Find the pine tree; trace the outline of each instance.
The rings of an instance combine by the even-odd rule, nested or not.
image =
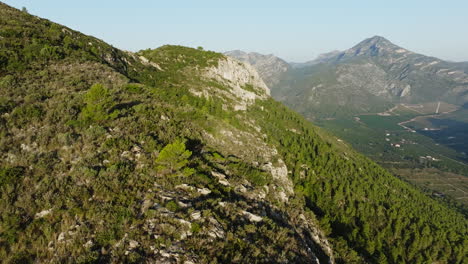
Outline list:
[[[179,177],[186,177],[192,175],[195,171],[191,168],[187,167],[189,161],[188,159],[192,156],[192,152],[186,149],[185,143],[183,140],[177,139],[172,143],[165,146],[161,151],[156,159],[157,169],[158,173],[162,175],[167,175]]]

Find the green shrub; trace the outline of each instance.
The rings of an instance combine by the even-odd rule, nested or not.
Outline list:
[[[195,234],[199,233],[202,229],[202,228],[199,223],[194,222],[194,223],[191,224],[191,232]]]
[[[81,117],[84,121],[101,123],[106,120],[114,118],[119,114],[115,111],[108,115],[108,112],[113,104],[113,98],[110,90],[105,87],[101,84],[95,84],[89,89],[85,96],[85,100],[86,106],[82,110]]]
[[[140,84],[135,83],[131,83],[124,86],[124,90],[130,93],[133,93],[140,94],[144,92],[144,86]]]
[[[167,209],[173,212],[175,212],[179,210],[180,209],[179,205],[174,201],[172,200],[168,202],[167,202],[165,206]]]
[[[15,85],[16,81],[13,75],[7,75],[0,79],[0,88],[6,89],[10,89]],[[2,64],[2,58],[0,54],[0,67]]]
[[[177,139],[172,143],[165,146],[161,151],[158,156],[156,160],[157,167],[157,171],[163,175],[167,175],[181,177],[181,176],[186,177],[191,175],[195,172],[194,169],[187,167],[189,160],[187,160],[191,157],[192,153],[191,151],[187,150],[185,144],[183,140]]]

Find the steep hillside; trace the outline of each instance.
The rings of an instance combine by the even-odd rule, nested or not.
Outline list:
[[[121,52],[98,40],[2,5],[0,10],[2,55],[1,82],[1,160],[0,181],[2,189],[0,259],[11,263],[44,262],[138,262],[142,261],[193,262],[276,262],[292,261],[305,263],[318,261],[328,262],[332,253],[312,213],[304,210],[303,202],[292,196],[292,184],[287,177],[287,170],[274,146],[264,143],[254,125],[237,117],[236,109],[243,109],[259,100],[267,100],[269,91],[256,73],[248,66],[219,54],[172,46],[135,54]],[[284,202],[299,203],[298,207],[286,208]],[[242,151],[248,143],[255,143],[256,148]],[[52,56],[45,50],[52,50]]]
[[[313,61],[300,65],[296,65],[282,75],[277,85],[271,86],[273,97],[350,143],[357,149],[402,177],[420,187],[427,193],[459,207],[466,211],[468,185],[464,176],[468,176],[468,158],[466,150],[468,139],[465,132],[468,125],[463,114],[468,104],[468,76],[465,63],[453,63],[415,53],[394,44],[382,37],[376,36],[365,40],[345,51],[323,56],[319,63]]]
[[[0,49],[1,53],[0,84],[0,259],[6,263],[151,263],[155,262],[172,263],[410,263],[420,262],[461,263],[466,262],[467,223],[463,216],[430,199],[314,126],[270,97],[269,90],[252,67],[217,53],[176,46],[168,46],[136,53],[122,52],[99,40],[0,4]]]

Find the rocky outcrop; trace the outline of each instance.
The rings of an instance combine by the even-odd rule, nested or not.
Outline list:
[[[230,89],[228,94],[223,95],[235,100],[234,110],[246,110],[247,106],[255,102],[256,99],[265,99],[271,94],[269,89],[252,66],[229,57],[224,57],[218,61],[217,65],[207,69],[204,75],[206,77],[214,80],[223,84]],[[222,92],[218,90],[217,92]]]
[[[278,84],[281,79],[281,75],[290,69],[291,66],[285,61],[271,54],[265,55],[253,52],[249,53],[244,52],[239,50],[231,51],[223,53],[228,56],[249,64],[253,66],[258,72],[260,76],[269,87]]]
[[[263,81],[260,77],[255,68],[250,65],[231,58],[229,57],[225,57],[219,61],[217,66],[210,68],[207,73],[207,76],[212,77],[220,81],[224,82],[229,81],[229,86],[238,88],[247,85],[252,85],[256,91],[261,95],[270,95],[270,91]]]
[[[395,97],[404,97],[410,95],[411,86],[397,79],[391,79],[383,69],[372,63],[365,63],[363,64],[352,64],[339,65],[337,69],[337,79],[340,84],[344,86],[350,85],[354,87],[361,88],[376,96],[384,97],[390,100]]]

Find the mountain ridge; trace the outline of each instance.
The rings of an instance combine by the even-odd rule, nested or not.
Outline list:
[[[290,62],[290,65],[295,68],[302,68],[329,61],[329,59],[335,57],[336,55],[341,53],[341,51],[337,50],[335,50],[330,52],[319,54],[315,59],[308,61],[302,63]]]

